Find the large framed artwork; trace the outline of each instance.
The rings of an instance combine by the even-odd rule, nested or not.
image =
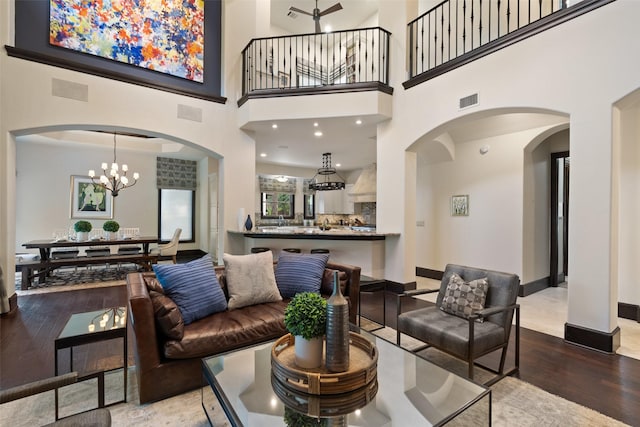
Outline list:
[[[140,2],[132,0],[101,1],[97,0],[50,0],[49,42],[53,45],[137,66],[202,83],[204,74],[204,0],[185,0]]]
[[[226,98],[221,96],[222,50],[222,0],[12,0],[15,4],[15,46],[4,46],[9,56],[81,72],[114,80],[226,104]]]
[[[108,219],[113,218],[113,196],[101,186],[93,183],[90,177],[77,175],[71,175],[70,200],[70,218],[76,218],[99,219]]]

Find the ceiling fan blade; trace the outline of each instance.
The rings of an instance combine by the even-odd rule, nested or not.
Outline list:
[[[295,12],[303,14],[310,16],[313,16],[313,14],[295,7],[294,8],[293,6],[289,8],[289,10]]]
[[[320,11],[320,16],[321,16],[343,9],[342,5],[339,3],[336,4],[321,12]]]

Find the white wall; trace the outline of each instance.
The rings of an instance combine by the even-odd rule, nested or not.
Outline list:
[[[617,218],[618,239],[614,247],[618,269],[617,281],[619,294],[618,298],[621,303],[640,305],[640,243],[640,185],[640,91],[630,97],[631,107],[624,107],[619,115],[620,133],[618,142],[618,186],[616,190],[616,198],[618,202]]]
[[[21,245],[29,240],[50,238],[55,228],[68,228],[79,219],[70,219],[70,175],[86,175],[89,169],[99,169],[101,162],[111,162],[113,151],[107,147],[83,146],[78,144],[65,146],[30,142],[26,136],[16,143],[17,160],[16,165],[16,189],[18,196],[16,202],[16,234],[15,251],[25,252]],[[118,162],[128,164],[132,171],[137,171],[141,176],[136,185],[121,192],[114,200],[114,219],[123,227],[139,227],[142,235],[157,235],[157,193],[155,180],[156,170],[156,156],[143,153],[119,150]],[[105,220],[89,219],[95,229],[100,229]]]
[[[228,217],[235,223],[235,215],[239,207],[253,204],[255,168],[255,148],[253,140],[236,126],[237,107],[233,100],[241,85],[241,58],[238,54],[249,39],[255,35],[256,26],[236,25],[224,25],[223,94],[231,94],[232,99],[224,105],[125,83],[9,57],[3,49],[0,55],[0,73],[2,77],[0,107],[0,158],[2,162],[2,178],[0,182],[0,205],[2,212],[0,219],[0,264],[5,272],[14,270],[16,238],[15,145],[15,135],[34,133],[42,130],[102,128],[111,130],[115,127],[161,137],[178,142],[201,147],[220,158],[220,181],[221,186],[219,220],[223,231]],[[230,22],[243,22],[247,19],[264,20],[257,13],[257,1],[244,0],[235,2],[224,2],[223,15]],[[52,79],[58,79],[85,86],[88,92],[87,102],[52,95]],[[13,45],[13,2],[0,2],[0,43]],[[179,106],[186,106],[198,110],[202,117],[201,121],[180,119],[177,113]],[[7,281],[0,297],[1,313],[8,309],[7,298],[15,293],[13,281]]]
[[[619,0],[521,42],[513,48],[504,49],[408,90],[394,92],[394,117],[378,135],[378,207],[378,227],[383,229],[397,221],[392,211],[406,204],[407,197],[390,177],[401,175],[412,168],[398,162],[398,149],[406,148],[437,127],[470,113],[524,107],[568,114],[570,118],[571,174],[570,195],[571,199],[569,255],[571,286],[568,323],[596,330],[610,332],[616,328],[617,301],[610,282],[611,264],[608,254],[611,241],[612,103],[639,87],[637,70],[640,66],[639,57],[627,54],[637,48],[640,32],[636,19],[640,14],[640,3],[632,0]],[[521,220],[503,216],[502,211],[513,209],[513,215],[522,218],[522,154],[514,153],[507,157],[519,163],[504,169],[505,179],[512,178],[517,182],[496,182],[491,191],[483,190],[496,171],[475,174],[479,183],[459,182],[460,187],[454,188],[455,180],[447,184],[451,194],[469,189],[471,216],[458,223],[465,233],[440,223],[457,238],[473,241],[487,236],[486,226],[499,233],[498,239],[487,240],[487,247],[474,247],[478,252],[474,255],[467,247],[453,254],[446,261],[468,261],[490,265],[509,271],[522,272],[521,246],[515,249],[519,255],[490,256],[497,249],[523,238]],[[458,111],[458,98],[477,92],[481,94],[481,104],[473,109]],[[488,212],[492,207],[505,222],[497,227]],[[411,276],[411,271],[399,272],[386,268],[400,280]],[[520,199],[515,202],[493,193],[504,192]],[[482,221],[473,222],[479,207]],[[446,255],[452,247],[442,248]],[[511,148],[504,143],[505,154]],[[464,157],[464,153],[458,153],[457,160]],[[440,266],[445,259],[434,261]],[[476,167],[485,168],[481,161]],[[616,27],[615,33],[606,29]]]

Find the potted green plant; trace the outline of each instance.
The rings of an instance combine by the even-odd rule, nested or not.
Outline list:
[[[106,238],[109,240],[114,240],[118,231],[120,227],[119,223],[113,220],[107,220],[109,221],[105,221],[102,228],[106,233]]]
[[[90,222],[83,220],[79,220],[81,221],[77,221],[74,225],[74,229],[77,234],[76,238],[77,238],[78,241],[84,241],[88,240],[88,233],[92,230],[92,226]]]
[[[319,367],[322,363],[323,339],[326,329],[326,319],[327,307],[326,300],[317,293],[311,292],[301,292],[294,296],[285,309],[285,317],[284,321],[287,329],[295,338],[295,364],[302,368],[311,369]]]
[[[289,427],[323,427],[327,426],[326,419],[314,417],[304,414],[298,412],[286,406],[285,405],[284,412],[284,418],[285,424]]]

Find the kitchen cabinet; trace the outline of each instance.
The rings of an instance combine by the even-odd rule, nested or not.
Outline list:
[[[354,214],[354,206],[353,197],[348,194],[352,191],[353,184],[347,184],[344,190],[320,191],[316,192],[316,198],[318,206],[318,214]]]
[[[332,190],[330,191],[320,191],[316,192],[316,196],[318,200],[318,214],[336,214],[343,213],[343,195],[346,190]]]

